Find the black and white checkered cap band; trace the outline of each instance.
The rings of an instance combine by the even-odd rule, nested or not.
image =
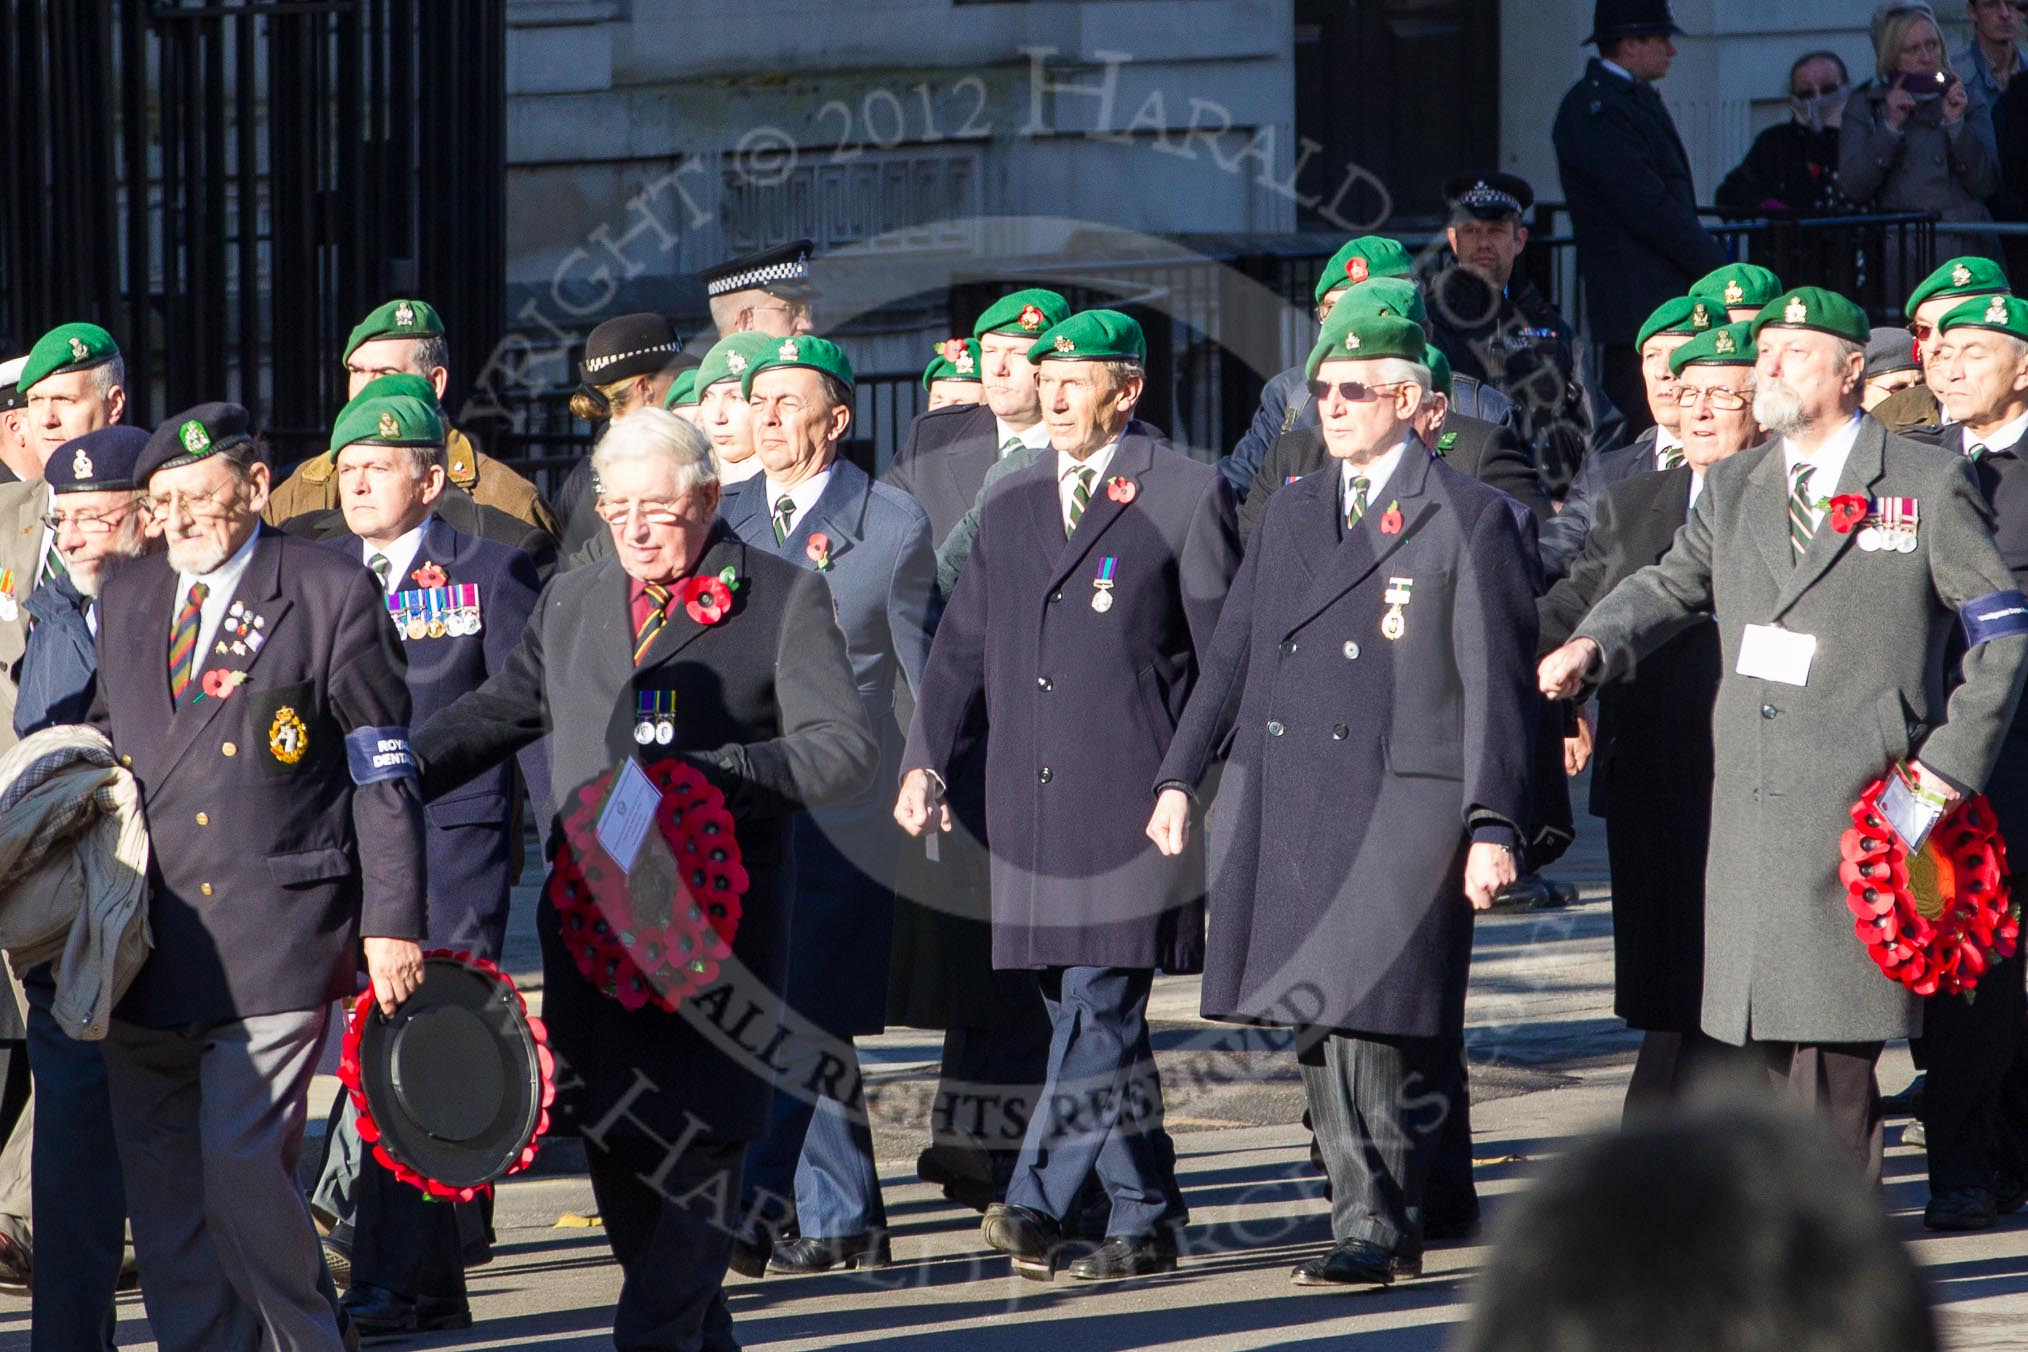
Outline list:
[[[681,351],[681,342],[673,341],[668,343],[655,345],[645,348],[611,354],[599,357],[585,357],[583,364],[584,370],[587,375],[595,374],[617,363],[642,355],[665,352],[672,353]]]
[[[1496,208],[1504,212],[1518,214],[1523,210],[1517,198],[1496,188],[1480,183],[1461,195],[1456,203],[1459,207],[1469,210]]]
[[[747,289],[806,279],[809,275],[808,258],[799,256],[793,259],[772,263],[729,275],[710,282],[707,287],[707,295],[713,297]]]

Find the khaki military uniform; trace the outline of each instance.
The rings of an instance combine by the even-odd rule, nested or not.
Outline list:
[[[1892,394],[1873,410],[1872,416],[1893,432],[1906,432],[1912,429],[1940,426],[1943,421],[1938,401],[1925,383],[1920,383]]]
[[[555,537],[560,534],[556,519],[532,483],[502,462],[482,453],[474,439],[456,428],[446,429],[446,457],[449,482],[468,493],[479,504],[499,509]],[[273,493],[263,515],[269,524],[278,526],[302,514],[339,508],[339,501],[334,459],[327,455],[317,455],[302,463]]]

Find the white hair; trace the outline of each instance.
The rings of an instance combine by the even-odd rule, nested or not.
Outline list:
[[[709,443],[702,432],[691,423],[664,409],[645,406],[624,419],[612,422],[592,453],[591,463],[594,474],[601,474],[619,460],[661,457],[676,470],[678,493],[689,494],[719,481]]]
[[[1375,360],[1372,384],[1414,383],[1426,401],[1434,391],[1433,377],[1427,365],[1396,357],[1383,357]]]

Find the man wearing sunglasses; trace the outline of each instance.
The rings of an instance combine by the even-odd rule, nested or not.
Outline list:
[[[1872,414],[1891,431],[1905,432],[1911,429],[1940,426],[1945,422],[1938,385],[1930,372],[1930,363],[1939,341],[1937,326],[1944,316],[1967,301],[2012,294],[2005,271],[1993,260],[1973,254],[1947,259],[1913,290],[1906,305],[1909,327],[1925,372],[1923,382],[1883,401]]]

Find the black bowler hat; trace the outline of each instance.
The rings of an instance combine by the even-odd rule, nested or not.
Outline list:
[[[554,1095],[552,1064],[541,1022],[530,1018],[514,983],[490,963],[440,949],[424,958],[424,981],[389,1020],[380,1013],[370,990],[358,999],[349,1022],[339,1071],[357,1110],[361,1140],[376,1144],[373,1157],[403,1180],[433,1196],[463,1200],[532,1162]]]
[[[1684,31],[1676,24],[1670,0],[1597,0],[1592,34],[1583,41],[1587,44],[1602,45],[1607,41],[1620,38],[1661,34],[1680,35]]]
[[[1496,172],[1487,174],[1452,177],[1442,187],[1444,199],[1454,213],[1466,214],[1482,220],[1498,220],[1506,217],[1524,215],[1535,202],[1532,187],[1518,176]]]
[[[643,312],[623,315],[602,322],[588,333],[581,368],[582,380],[589,385],[605,385],[641,376],[654,376],[681,362],[681,342],[673,325],[664,315]]]

